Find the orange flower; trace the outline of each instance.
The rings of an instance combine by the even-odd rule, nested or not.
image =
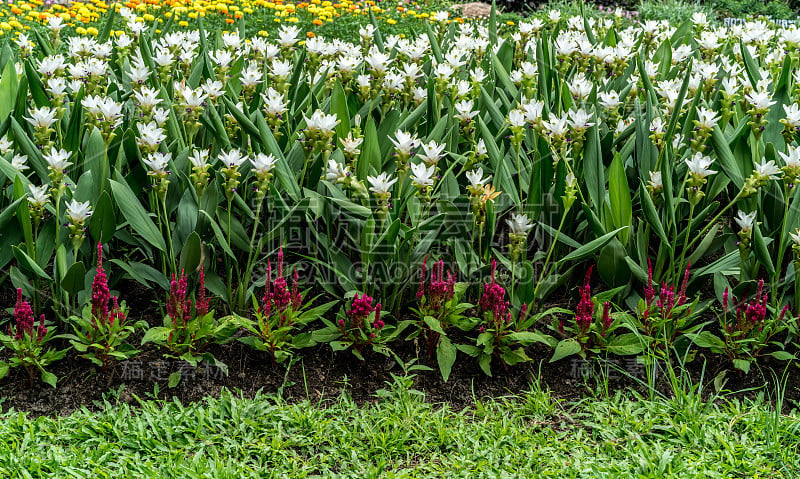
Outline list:
[[[231,18],[226,18],[225,21],[227,24],[233,24],[234,22],[235,21]]]
[[[309,38],[313,38],[315,37],[315,33],[310,31],[308,32],[307,32],[306,36]]]
[[[315,19],[311,22],[315,25],[320,26],[323,24],[322,20],[318,19]]]

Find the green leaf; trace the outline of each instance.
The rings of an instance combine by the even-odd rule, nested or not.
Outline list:
[[[612,219],[615,227],[620,228],[630,226],[632,217],[632,203],[631,194],[628,183],[622,160],[619,154],[615,154],[614,158],[609,169],[609,199]],[[629,228],[620,231],[619,238],[623,246],[626,245],[628,240]]]
[[[170,374],[168,381],[168,388],[173,388],[178,385],[181,379],[181,371],[179,370]]]
[[[40,278],[48,280],[53,280],[30,256],[17,246],[13,245],[12,247],[14,254],[20,266],[34,273]]]
[[[180,252],[180,264],[179,268],[183,271],[192,272],[198,269],[202,258],[202,242],[197,232],[193,231],[186,240]]]
[[[591,241],[576,249],[561,259],[558,263],[582,259],[587,257],[599,250],[611,241],[622,228],[619,228]]]
[[[568,338],[562,340],[556,345],[554,353],[552,357],[549,362],[554,362],[564,358],[572,355],[579,354],[582,350],[581,346],[579,342],[573,338]]]
[[[14,61],[7,61],[0,77],[0,123],[4,123],[13,109],[16,102],[17,92],[19,85],[15,63]]]
[[[80,261],[73,264],[66,272],[60,282],[62,288],[70,294],[70,295],[75,296],[84,289],[84,283],[86,272],[84,263]]]
[[[55,388],[57,383],[57,376],[53,373],[42,370],[41,373],[41,381]]]
[[[445,382],[447,382],[451,373],[452,367],[455,362],[457,354],[457,349],[446,336],[442,336],[437,347],[437,360],[442,377]]]
[[[127,184],[120,178],[121,181],[109,180],[115,201],[125,219],[130,223],[131,229],[140,235],[151,245],[163,252],[167,251],[163,237],[136,196]]]
[[[89,230],[92,237],[95,241],[106,243],[110,241],[116,231],[116,216],[111,198],[107,192],[103,190],[95,206],[94,211],[90,219]]]

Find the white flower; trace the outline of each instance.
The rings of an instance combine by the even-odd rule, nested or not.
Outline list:
[[[328,181],[341,182],[345,180],[349,175],[348,167],[340,165],[337,161],[333,159],[329,159],[326,172],[326,178]]]
[[[192,164],[194,168],[203,169],[208,166],[209,150],[195,150],[191,156],[189,156],[189,160]]]
[[[390,138],[390,140],[394,145],[398,153],[406,155],[410,155],[411,149],[417,146],[417,142],[418,140],[416,134],[411,134],[398,130],[395,133],[395,139]]]
[[[62,18],[58,16],[51,16],[47,18],[47,26],[50,30],[54,32],[58,32],[62,30],[65,25]]]
[[[780,170],[776,165],[774,161],[770,160],[771,161],[763,161],[760,163],[755,165],[755,173],[760,179],[765,180],[776,180],[781,178],[777,176]]]
[[[152,173],[161,174],[167,173],[168,164],[171,159],[171,153],[166,153],[156,152],[150,154],[142,160]]]
[[[37,129],[47,129],[55,123],[57,111],[54,109],[47,107],[43,107],[39,108],[30,109],[30,116],[25,118],[30,123]]]
[[[477,169],[470,171],[466,172],[466,176],[469,182],[471,187],[476,188],[482,187],[488,183],[491,179],[491,175],[484,177],[483,175],[484,173],[482,168],[478,167]]]
[[[44,158],[50,168],[55,170],[62,171],[72,164],[71,162],[67,161],[71,155],[70,153],[62,149],[57,150],[53,148],[50,152],[44,155]]]
[[[288,26],[284,25],[278,33],[278,43],[283,47],[287,48],[293,46],[298,40],[299,28],[294,26]]]
[[[522,235],[527,235],[528,231],[533,227],[533,223],[529,219],[527,215],[515,213],[511,215],[511,218],[506,220],[506,222],[510,228],[511,234]]]
[[[228,167],[233,168],[237,168],[243,164],[247,160],[247,156],[243,156],[239,149],[234,149],[229,152],[224,152],[220,153],[219,158],[222,163]]]
[[[794,245],[800,246],[800,229],[796,229],[795,233],[789,233],[791,240],[796,244]]]
[[[36,186],[31,184],[29,185],[30,193],[28,200],[30,204],[35,207],[41,207],[45,205],[49,200],[49,190],[48,185]]]
[[[138,142],[149,147],[157,147],[166,139],[166,135],[163,129],[159,127],[154,121],[146,124],[140,122],[138,125],[140,135],[137,139]]]
[[[487,155],[488,153],[487,147],[486,147],[484,139],[481,138],[478,142],[475,149],[475,153],[480,156]]]
[[[434,140],[429,143],[422,143],[421,145],[424,152],[418,155],[421,160],[427,165],[436,165],[439,161],[443,155],[444,149],[446,148],[446,144],[437,144]]]
[[[213,80],[209,78],[200,87],[203,91],[212,101],[224,94],[224,87],[223,83],[219,81]]]
[[[314,131],[318,131],[323,134],[332,134],[339,121],[335,114],[326,114],[320,110],[316,110],[310,118],[303,115],[308,130]]]
[[[771,100],[771,97],[768,92],[764,91],[754,91],[744,96],[746,100],[752,105],[754,109],[759,110],[767,110],[777,102]]]
[[[164,100],[158,98],[159,92],[156,90],[148,87],[144,87],[137,90],[133,89],[133,95],[138,106],[143,109],[148,111]]]
[[[717,173],[717,171],[708,169],[713,164],[713,159],[700,153],[695,153],[694,157],[684,160],[689,170],[690,174],[700,178],[705,178],[710,175]]]
[[[746,213],[740,210],[739,210],[735,219],[740,228],[742,233],[747,235],[751,232],[755,222],[756,212]]]
[[[713,129],[717,124],[719,120],[719,115],[715,111],[704,108],[699,108],[697,111],[697,120],[699,127],[704,128]]]
[[[412,164],[410,165],[412,172],[411,180],[416,187],[421,188],[432,187],[434,183],[435,165],[428,166],[423,163],[419,164]]]
[[[455,108],[457,111],[456,115],[453,116],[460,121],[467,122],[471,121],[479,112],[472,110],[474,104],[472,100],[463,100],[465,101],[460,101],[455,104]]]
[[[778,153],[784,161],[787,167],[800,167],[800,149],[789,145],[788,150],[786,154],[781,152]]]
[[[786,118],[783,121],[785,125],[792,127],[800,127],[800,105],[794,103],[790,105],[783,105],[786,114]]]
[[[379,196],[385,195],[389,194],[389,190],[393,184],[397,182],[397,178],[393,178],[388,174],[383,172],[376,176],[368,176],[367,179],[371,186],[370,191]]]
[[[518,109],[514,109],[508,112],[508,120],[512,128],[522,128],[526,126],[527,122],[525,114],[522,110]]]
[[[0,155],[4,156],[13,151],[13,143],[7,136],[3,136],[5,137],[0,138]]]
[[[360,150],[359,148],[363,141],[363,137],[359,137],[353,138],[351,131],[346,138],[340,139],[342,146],[343,151],[348,154],[354,156],[359,154]]]
[[[592,115],[586,111],[581,108],[577,110],[571,110],[569,113],[569,118],[568,122],[573,129],[577,131],[581,131],[585,130],[594,125],[594,123],[590,121],[592,119]]]
[[[599,99],[599,104],[604,108],[608,110],[612,110],[618,107],[621,103],[618,92],[612,91],[610,92],[602,92],[598,93]]]
[[[80,225],[91,216],[92,212],[91,206],[89,202],[79,202],[73,199],[66,204],[67,208],[66,215],[72,225]]]
[[[27,165],[27,156],[18,154],[12,158],[11,165],[14,169],[21,173],[29,168]]]
[[[277,159],[271,154],[267,155],[262,153],[258,153],[252,160],[253,170],[258,174],[263,175],[269,173],[274,167],[277,161]]]

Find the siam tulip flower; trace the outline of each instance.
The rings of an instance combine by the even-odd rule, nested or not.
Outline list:
[[[79,202],[73,199],[67,203],[67,208],[66,215],[70,222],[73,224],[82,226],[86,219],[87,219],[91,216],[92,212],[91,206],[89,202]]]
[[[744,235],[749,237],[750,233],[751,233],[755,223],[756,212],[746,213],[740,210],[739,210],[735,219],[740,228],[740,234]]]
[[[386,195],[391,196],[390,189],[397,181],[397,178],[392,178],[387,172],[383,172],[376,176],[368,176],[368,181],[371,185],[370,189],[376,196],[381,197]]]
[[[224,88],[224,84],[220,81],[213,80],[209,78],[204,83],[200,85],[200,88],[211,101],[214,102],[221,96],[225,94]]]
[[[153,186],[159,199],[164,201],[167,193],[169,182],[167,178],[169,174],[168,167],[171,160],[171,153],[154,152],[147,155],[147,157],[142,159],[143,163],[148,167],[147,175],[153,178]]]
[[[777,180],[781,178],[777,175],[782,172],[777,166],[774,161],[770,160],[771,161],[762,160],[762,162],[755,164],[755,168],[751,175],[746,180],[742,190],[742,197],[747,197],[757,193],[758,189],[766,185],[771,180]]]
[[[443,155],[442,155],[446,147],[446,144],[438,144],[434,141],[427,143],[422,143],[421,146],[423,150],[423,153],[418,155],[421,160],[428,166],[436,166]]]
[[[662,172],[658,171],[650,171],[649,173],[650,179],[647,186],[648,191],[651,193],[651,196],[661,193],[663,190]]]
[[[696,153],[692,158],[685,160],[685,162],[689,170],[690,175],[699,179],[704,179],[713,174],[717,174],[717,171],[708,169],[713,164],[713,159],[700,153]]]
[[[7,136],[3,136],[0,140],[0,155],[5,156],[13,151],[13,143]]]
[[[24,118],[38,131],[43,132],[47,132],[56,121],[57,110],[47,107],[42,107],[40,108],[34,108],[30,110],[29,116]]]
[[[422,191],[424,191],[433,186],[435,178],[435,166],[433,165],[429,166],[423,163],[419,164],[411,164],[412,175],[411,178],[413,184]]]
[[[689,198],[691,204],[696,205],[705,195],[701,188],[707,182],[706,178],[718,171],[709,169],[713,162],[711,158],[703,155],[702,153],[697,152],[692,158],[685,160],[689,173],[689,178],[687,181],[687,191]]]
[[[278,43],[282,49],[288,50],[290,48],[298,41],[299,28],[294,26],[288,26],[284,25],[278,32]]]
[[[478,190],[482,191],[485,185],[491,180],[491,176],[483,177],[483,169],[480,167],[474,170],[466,172],[466,176],[470,184],[468,187],[471,191],[474,190]]]
[[[22,173],[29,168],[27,164],[28,159],[26,155],[17,154],[12,157],[11,164],[12,168],[16,170],[17,172]]]
[[[363,137],[353,137],[352,132],[349,132],[347,138],[340,138],[341,143],[343,152],[348,159],[352,160],[362,152],[359,148],[363,142]]]
[[[350,175],[348,167],[340,164],[334,159],[329,159],[328,162],[326,172],[326,179],[333,182],[338,183],[344,183]]]
[[[315,137],[325,138],[329,138],[334,134],[334,129],[339,122],[340,121],[335,114],[326,114],[318,109],[312,114],[310,118],[303,115],[306,125],[307,132],[312,132]]]
[[[158,126],[156,122],[151,122],[149,123],[139,123],[137,126],[139,131],[139,135],[136,140],[143,152],[147,154],[156,152],[167,137],[163,129]]]
[[[190,178],[195,187],[196,192],[199,198],[200,197],[208,182],[209,176],[208,170],[210,166],[208,162],[209,155],[209,151],[205,150],[194,150],[188,159],[192,166],[192,173],[190,174]]]
[[[398,130],[395,133],[395,138],[389,138],[395,147],[397,168],[397,174],[403,174],[407,169],[407,163],[412,153],[412,149],[418,146],[418,139],[416,135]]]
[[[239,178],[241,174],[238,170],[241,165],[247,160],[247,156],[243,155],[239,149],[234,149],[228,152],[221,152],[219,156],[220,161],[225,165],[221,170],[225,177],[224,190],[229,202],[232,201],[233,196],[239,184]]]
[[[787,153],[779,152],[780,157],[783,159],[785,165],[782,168],[785,184],[786,182],[787,187],[792,188],[800,182],[800,148],[789,145],[787,148]]]
[[[524,260],[527,249],[525,246],[528,233],[533,227],[533,223],[529,219],[527,215],[514,213],[506,222],[510,229],[509,234],[510,243],[509,246],[511,260],[515,263],[522,259]]]

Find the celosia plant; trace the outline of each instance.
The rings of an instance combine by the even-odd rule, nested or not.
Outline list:
[[[497,282],[496,261],[492,259],[489,282],[483,285],[483,292],[479,302],[478,335],[475,345],[466,345],[458,348],[470,355],[478,358],[479,365],[486,374],[491,376],[491,363],[493,358],[500,359],[505,367],[531,360],[525,352],[524,347],[536,342],[549,343],[545,335],[528,330],[543,316],[555,313],[553,309],[537,314],[531,314],[527,305],[523,304],[518,313],[512,315],[512,309],[510,303],[506,298],[506,289]]]
[[[37,326],[33,311],[29,303],[23,298],[22,289],[18,288],[13,320],[7,335],[0,333],[0,340],[11,352],[8,362],[0,362],[0,378],[7,375],[11,367],[22,367],[27,372],[30,386],[34,387],[37,371],[43,382],[55,387],[57,380],[56,375],[45,370],[45,367],[54,362],[63,358],[67,351],[48,348],[47,344],[54,335],[54,330],[46,327],[44,314],[40,315]]]
[[[63,336],[69,339],[73,347],[80,353],[80,357],[86,358],[106,371],[117,361],[128,359],[136,355],[139,351],[125,341],[137,329],[146,327],[146,322],[140,321],[131,324],[128,320],[128,312],[124,302],[120,303],[117,296],[111,296],[108,284],[108,277],[103,266],[102,249],[102,244],[98,242],[97,247],[97,264],[95,277],[92,282],[91,295],[80,316],[71,317],[75,334]]]
[[[777,359],[787,360],[795,357],[784,349],[784,344],[772,338],[788,328],[788,323],[785,319],[789,310],[788,304],[778,311],[768,307],[769,296],[764,290],[764,279],[759,281],[756,293],[750,300],[731,295],[728,288],[724,290],[719,318],[719,336],[710,331],[704,331],[690,336],[694,343],[701,347],[709,348],[712,352],[726,355],[737,370],[747,373],[757,358],[765,353],[765,348],[772,345],[773,351],[768,353]]]
[[[579,289],[580,297],[574,313],[570,313],[574,319],[566,325],[563,314],[559,319],[558,324],[554,327],[562,338],[557,344],[554,340],[555,348],[551,361],[555,361],[571,355],[578,355],[585,359],[588,355],[605,351],[623,355],[638,354],[642,351],[641,343],[635,333],[616,334],[615,332],[623,323],[615,318],[611,311],[611,302],[606,300],[616,294],[618,290],[609,291],[593,297],[590,283],[593,267],[590,267],[585,276],[583,284]]]
[[[350,349],[357,358],[364,362],[364,350],[368,347],[374,351],[387,356],[392,352],[386,344],[396,338],[408,324],[407,321],[396,326],[386,324],[382,315],[382,304],[366,294],[356,293],[348,305],[341,308],[334,323],[322,317],[325,327],[314,332],[312,337],[316,343],[329,343],[334,351]]]
[[[467,332],[475,326],[475,319],[464,316],[464,312],[473,307],[471,303],[462,303],[461,299],[466,289],[466,284],[455,282],[455,276],[449,271],[445,274],[443,260],[436,261],[428,277],[426,257],[420,269],[418,289],[416,295],[418,307],[412,309],[417,318],[415,322],[417,330],[409,336],[409,340],[420,337],[424,342],[428,355],[432,357],[436,353],[437,362],[443,378],[447,382],[457,355],[457,347],[447,335],[447,330],[453,326]]]
[[[257,350],[268,352],[273,363],[283,362],[291,356],[292,350],[313,345],[312,334],[299,332],[306,324],[319,318],[327,312],[337,301],[332,301],[308,310],[308,304],[313,303],[313,299],[303,305],[303,294],[298,289],[298,273],[294,269],[291,288],[284,275],[283,252],[282,247],[278,252],[276,277],[273,281],[271,263],[268,259],[264,294],[260,302],[254,297],[254,320],[237,316],[238,323],[251,334],[237,339]]]
[[[193,302],[189,294],[188,280],[183,270],[178,278],[173,276],[167,301],[167,313],[164,319],[164,326],[151,327],[143,336],[142,343],[152,342],[160,345],[170,351],[167,357],[184,360],[194,367],[203,362],[210,366],[218,367],[227,373],[227,366],[205,349],[212,344],[220,344],[228,341],[237,329],[237,325],[232,317],[225,317],[218,321],[214,318],[215,312],[209,309],[209,303],[206,297],[205,278],[202,266],[199,273],[199,281],[196,298]],[[174,387],[180,380],[182,371],[178,370],[170,375],[169,386]]]
[[[659,356],[664,358],[668,356],[673,347],[680,343],[681,348],[688,347],[688,342],[684,336],[695,332],[704,326],[704,324],[695,324],[706,305],[699,305],[699,296],[690,302],[686,293],[690,275],[690,264],[686,267],[680,287],[676,289],[676,285],[670,285],[663,283],[658,291],[653,285],[652,266],[648,260],[648,275],[647,284],[644,291],[644,297],[640,300],[636,311],[637,317],[632,322],[634,327],[639,331],[647,349]]]

